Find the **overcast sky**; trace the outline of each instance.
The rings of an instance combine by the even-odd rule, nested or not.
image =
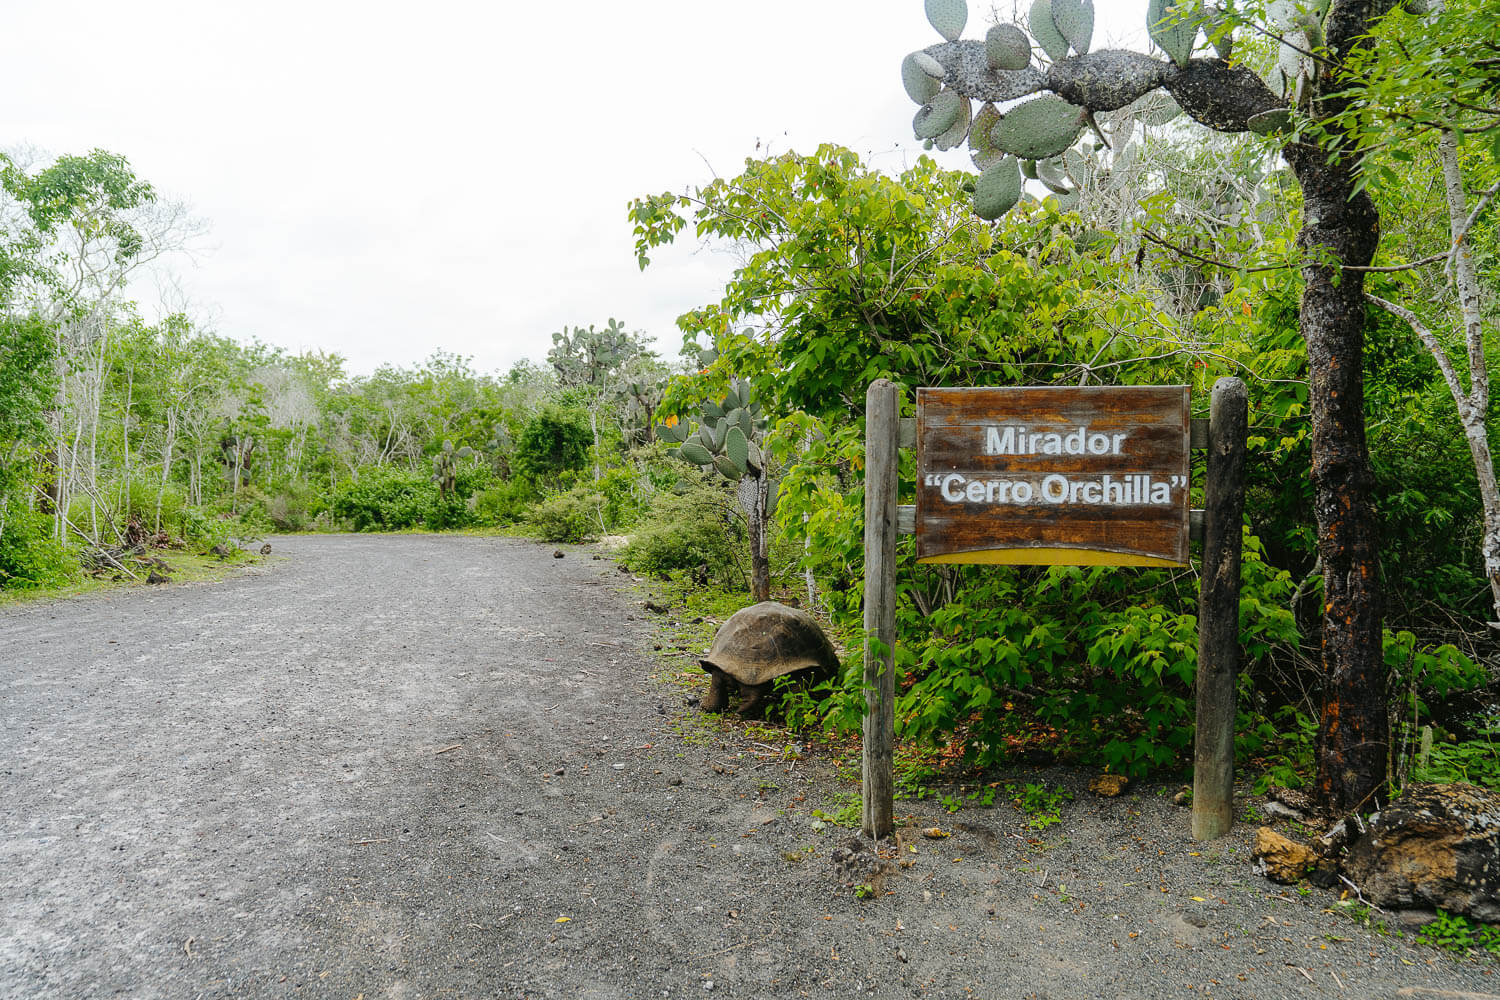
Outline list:
[[[735,175],[747,156],[839,142],[896,171],[918,153],[898,72],[903,54],[940,40],[925,20],[922,0],[697,0],[404,3],[266,0],[247,5],[178,0],[13,0],[5,4],[0,39],[0,147],[80,154],[97,147],[120,153],[164,195],[186,201],[211,227],[194,255],[168,264],[193,309],[223,335],[343,354],[356,374],[384,364],[412,365],[439,349],[471,357],[481,371],[502,370],[523,356],[543,361],[553,330],[617,318],[656,337],[663,354],[677,353],[676,315],[717,298],[731,261],[700,249],[687,232],[643,273],[636,266],[626,206],[630,198]],[[1099,0],[1099,41],[1124,34],[1145,16],[1142,0]],[[966,37],[979,38],[993,19],[989,3],[972,3]],[[148,317],[161,309],[155,284],[134,291]],[[967,157],[953,151],[944,162],[967,168]]]

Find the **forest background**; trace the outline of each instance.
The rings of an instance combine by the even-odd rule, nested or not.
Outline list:
[[[46,592],[94,575],[131,577],[133,560],[295,531],[516,530],[560,542],[623,536],[622,563],[677,583],[683,599],[731,607],[768,594],[813,609],[857,652],[862,592],[862,418],[865,385],[882,376],[901,384],[908,413],[917,385],[1190,384],[1200,416],[1211,384],[1226,373],[1245,378],[1252,394],[1238,753],[1263,785],[1307,780],[1323,681],[1316,660],[1321,599],[1309,470],[1308,360],[1298,329],[1301,193],[1272,140],[1205,132],[1155,94],[1112,115],[1098,135],[1048,164],[1016,211],[989,223],[972,214],[973,176],[922,160],[898,176],[876,171],[844,147],[750,159],[738,175],[630,204],[640,264],[687,229],[739,262],[721,297],[679,318],[680,352],[615,319],[589,315],[556,334],[547,358],[489,375],[440,350],[419,366],[350,376],[344,358],[229,340],[180,313],[149,322],[124,293],[131,279],[184,239],[193,224],[114,152],[0,160],[0,589]],[[1483,557],[1485,499],[1451,386],[1486,375],[1496,362],[1492,337],[1469,349],[1469,314],[1487,337],[1495,327],[1497,153],[1489,117],[1455,133],[1407,111],[1399,141],[1369,143],[1364,168],[1384,223],[1380,253],[1366,279],[1365,406],[1380,522],[1391,771],[1397,787],[1416,778],[1500,781],[1493,688],[1495,597]],[[898,732],[913,750],[903,787],[916,795],[937,759],[976,769],[1043,754],[1135,775],[1182,773],[1190,761],[1197,583],[1193,569],[917,567],[907,551],[900,568]],[[858,731],[863,706],[857,655],[819,697],[788,692],[788,724],[837,737]],[[1393,107],[1421,102],[1420,86],[1389,65],[1379,77]],[[1451,254],[1459,219],[1478,298],[1465,302]],[[1416,39],[1410,13],[1396,10],[1381,30]],[[1240,58],[1274,64],[1277,52],[1249,41]],[[1477,416],[1489,441],[1495,418],[1486,395]],[[1465,209],[1454,215],[1453,170]]]

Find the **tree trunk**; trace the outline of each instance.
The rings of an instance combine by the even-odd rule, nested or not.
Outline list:
[[[1308,348],[1312,434],[1312,480],[1320,556],[1323,567],[1322,662],[1324,686],[1317,758],[1317,786],[1320,799],[1334,812],[1376,808],[1387,777],[1388,733],[1373,473],[1366,445],[1362,373],[1365,309],[1362,272],[1343,270],[1329,261],[1356,266],[1369,265],[1379,240],[1378,213],[1367,193],[1354,193],[1355,172],[1345,160],[1330,161],[1327,150],[1291,145],[1285,150],[1304,194],[1304,222],[1298,241],[1311,262],[1305,265],[1300,327]]]
[[[756,603],[770,600],[770,581],[768,547],[769,543],[768,512],[769,478],[763,473],[751,477],[755,487],[752,508],[748,518],[752,574],[751,587],[752,599]]]
[[[177,424],[177,412],[175,406],[168,406],[166,413],[166,428],[162,459],[162,474],[160,478],[156,501],[153,531],[160,533],[165,490],[169,482],[175,445]]]
[[[1446,130],[1439,143],[1452,242],[1453,282],[1461,317],[1468,360],[1468,393],[1463,392],[1461,384],[1446,370],[1474,463],[1484,510],[1484,525],[1481,548],[1485,574],[1490,584],[1494,619],[1500,622],[1500,501],[1486,424],[1490,393],[1479,278],[1473,261],[1470,214],[1459,157],[1457,132]]]

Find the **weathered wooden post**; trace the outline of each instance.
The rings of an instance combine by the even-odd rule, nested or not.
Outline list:
[[[1198,840],[1214,839],[1227,833],[1233,825],[1233,781],[1236,686],[1242,653],[1239,641],[1239,599],[1241,580],[1241,545],[1248,410],[1247,386],[1236,377],[1218,379],[1211,394],[1200,599],[1196,694],[1196,728],[1192,834]]]
[[[896,567],[897,510],[899,463],[898,438],[899,397],[897,384],[880,378],[869,386],[866,399],[864,657],[863,685],[867,702],[863,722],[862,792],[862,833],[875,839],[890,836],[894,829],[893,783]]]

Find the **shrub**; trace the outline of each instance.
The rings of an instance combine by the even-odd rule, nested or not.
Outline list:
[[[341,483],[334,491],[330,507],[333,515],[356,531],[398,530],[411,528],[425,523],[430,510],[438,500],[438,490],[428,474],[383,467],[361,469],[358,480]]]
[[[529,514],[527,520],[540,537],[548,541],[575,543],[601,533],[601,514],[607,499],[599,493],[580,485],[565,492],[552,495],[541,502]]]
[[[663,492],[656,495],[641,520],[641,524],[621,552],[620,560],[637,571],[665,578],[675,571],[700,571],[708,578],[730,587],[743,587],[743,571],[737,560],[738,525],[724,490],[716,485],[693,484],[682,492]]]
[[[260,505],[266,517],[277,532],[298,532],[307,530],[311,522],[318,499],[315,491],[304,482],[294,481],[285,484],[261,496]]]
[[[582,468],[587,464],[592,438],[588,415],[579,409],[547,406],[531,417],[522,430],[511,462],[517,474],[539,486],[557,486],[565,474]]]
[[[64,545],[52,536],[50,522],[47,517],[11,501],[5,512],[0,530],[0,589],[33,589],[66,584],[80,576],[80,565],[72,558]]]
[[[175,510],[169,520],[164,520],[165,529],[189,546],[200,549],[207,549],[224,542],[238,530],[238,520],[231,515],[216,512],[208,508],[199,506],[182,506]]]
[[[536,498],[536,491],[529,482],[518,478],[497,482],[474,494],[469,501],[469,508],[478,524],[496,526],[512,524],[524,519],[529,508]]]

